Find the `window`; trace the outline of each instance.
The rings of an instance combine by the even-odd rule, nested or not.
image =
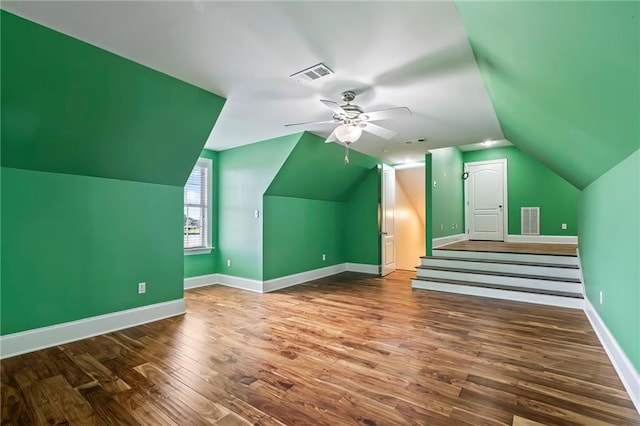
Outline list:
[[[211,189],[212,160],[203,158],[199,158],[187,181],[184,190],[184,247],[185,251],[194,252],[210,252],[211,246]]]

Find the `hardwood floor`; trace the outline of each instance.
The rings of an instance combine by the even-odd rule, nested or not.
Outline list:
[[[185,292],[189,314],[0,361],[2,389],[2,424],[206,424],[229,425],[450,425],[631,425],[640,423],[640,419],[582,311],[410,289],[411,272],[396,272],[385,278],[347,273],[268,294],[257,294],[221,286],[206,287]]]
[[[487,251],[511,253],[534,254],[560,255],[569,256],[576,256],[577,244],[534,243],[509,243],[498,241],[459,241],[442,247],[438,247],[439,250],[481,251]]]

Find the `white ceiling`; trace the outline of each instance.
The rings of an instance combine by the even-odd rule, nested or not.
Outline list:
[[[490,140],[472,144],[458,146],[459,149],[464,152],[469,151],[474,151],[502,147],[512,146],[512,143],[506,139],[500,140]]]
[[[225,97],[227,102],[206,144],[208,149],[221,150],[305,130],[327,137],[334,125],[318,125],[293,129],[283,127],[287,123],[330,119],[331,113],[318,100],[328,99],[340,102],[341,91],[353,89],[359,94],[355,102],[367,111],[406,105],[413,113],[412,117],[377,122],[399,133],[389,141],[366,133],[352,148],[393,163],[421,159],[428,149],[467,144],[504,138],[453,2],[208,2],[196,0],[177,2],[22,1],[1,3],[4,9]],[[303,85],[288,76],[321,61],[335,72],[333,76]],[[404,143],[417,138],[427,138],[427,143]]]

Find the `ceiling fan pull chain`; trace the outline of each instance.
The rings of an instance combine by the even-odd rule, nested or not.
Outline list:
[[[345,154],[344,161],[345,165],[349,165],[349,150],[348,145],[349,144],[345,143]]]

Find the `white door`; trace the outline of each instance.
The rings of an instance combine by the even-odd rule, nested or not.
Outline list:
[[[381,242],[381,275],[383,276],[395,271],[396,267],[395,262],[396,249],[394,232],[395,224],[395,169],[383,163],[382,167],[381,190],[381,216],[380,220]]]
[[[465,187],[467,231],[470,240],[489,240],[504,241],[506,201],[506,159],[464,164],[465,170],[468,174]]]

